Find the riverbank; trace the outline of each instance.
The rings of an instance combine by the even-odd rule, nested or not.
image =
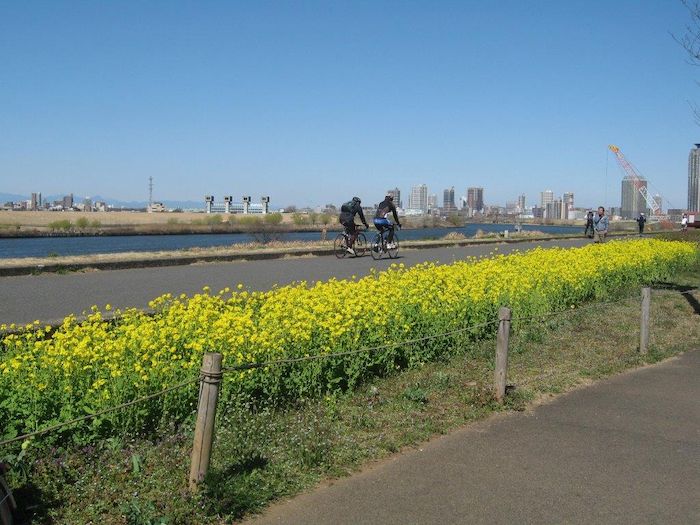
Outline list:
[[[83,237],[110,236],[220,234],[234,234],[239,233],[264,236],[272,236],[297,232],[339,231],[341,227],[335,215],[312,213],[273,213],[265,215],[211,214],[191,212],[171,213],[119,212],[58,212],[0,211],[0,238]],[[435,216],[404,217],[402,221],[405,230],[439,228],[457,229],[480,224],[514,226],[512,221],[481,219],[477,221],[460,217],[445,219]],[[546,225],[539,221],[532,220],[519,223],[527,227],[582,226],[581,221],[566,220],[548,221]],[[613,223],[612,228],[628,230],[634,227],[634,223]]]

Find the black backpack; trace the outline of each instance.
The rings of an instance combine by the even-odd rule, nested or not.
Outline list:
[[[341,212],[346,213],[353,213],[353,201],[349,201],[341,205]]]

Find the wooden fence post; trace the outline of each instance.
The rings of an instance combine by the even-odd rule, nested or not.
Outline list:
[[[221,368],[222,354],[218,353],[205,353],[202,365],[198,408],[191,461],[191,467],[189,479],[189,487],[191,491],[195,491],[199,483],[203,481],[208,469],[212,449],[217,401],[222,374]]]
[[[641,316],[640,339],[640,343],[639,350],[641,354],[646,354],[648,350],[649,334],[650,305],[651,291],[650,287],[642,287],[642,305]]]
[[[499,310],[499,324],[497,336],[497,341],[495,367],[495,393],[496,399],[499,403],[503,402],[505,396],[507,375],[508,347],[511,322],[511,309],[502,306]]]

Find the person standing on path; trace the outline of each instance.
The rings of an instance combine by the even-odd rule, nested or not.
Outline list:
[[[638,223],[639,233],[640,237],[643,233],[645,225],[646,219],[645,215],[642,211],[639,216],[636,220]]]
[[[590,237],[588,238],[593,238],[594,232],[593,222],[594,214],[592,210],[589,210],[587,214],[586,221],[586,225],[584,233],[584,235]]]
[[[594,242],[599,243],[604,243],[608,231],[609,223],[608,217],[605,215],[605,211],[604,207],[600,206],[596,215],[595,215],[593,220],[594,224],[595,240]]]

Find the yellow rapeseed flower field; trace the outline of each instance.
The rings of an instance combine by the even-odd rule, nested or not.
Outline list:
[[[311,286],[303,282],[262,292],[248,292],[238,283],[213,295],[208,288],[193,297],[164,295],[151,301],[154,316],[135,310],[117,311],[116,321],[106,322],[96,307],[83,323],[69,315],[55,332],[29,324],[26,330],[0,339],[0,439],[91,413],[165,388],[187,378],[195,378],[205,351],[222,352],[225,366],[285,358],[336,353],[444,333],[479,324],[479,329],[416,344],[398,344],[380,351],[225,374],[223,396],[269,396],[282,399],[313,395],[329,390],[351,387],[367,376],[439,357],[464,340],[494,332],[497,308],[508,305],[519,318],[564,309],[613,294],[625,288],[664,279],[697,261],[695,244],[645,239],[566,249],[543,249],[445,264],[428,263],[408,268],[400,264],[360,279],[320,281]],[[83,441],[118,429],[136,431],[191,414],[196,400],[197,386],[174,392],[129,410],[102,417],[78,433]]]

